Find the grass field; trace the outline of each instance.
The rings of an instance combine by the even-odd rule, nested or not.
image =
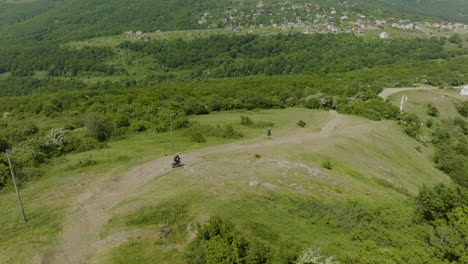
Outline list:
[[[417,114],[421,117],[425,119],[430,117],[427,113],[427,105],[432,104],[439,110],[441,118],[447,118],[456,116],[460,116],[455,107],[455,104],[462,102],[464,99],[468,101],[468,98],[462,96],[458,94],[460,90],[452,90],[445,91],[433,90],[430,91],[426,90],[406,91],[393,94],[387,99],[395,105],[399,106],[402,96],[408,96],[408,101],[404,105],[404,110],[406,111],[413,112]]]
[[[217,113],[193,118],[203,124],[231,124],[245,135],[241,144],[236,140],[227,140],[207,137],[208,143],[192,143],[178,131],[175,135],[175,149],[184,157],[184,153],[227,143],[215,152],[208,152],[186,167],[173,170],[157,177],[147,184],[136,198],[124,201],[110,211],[111,220],[101,232],[101,239],[105,240],[123,234],[115,249],[106,249],[93,259],[97,263],[129,263],[136,259],[141,263],[183,263],[181,252],[192,234],[188,226],[205,221],[210,215],[219,215],[232,219],[246,231],[267,241],[271,235],[277,244],[287,241],[295,241],[295,246],[320,245],[327,251],[332,252],[343,238],[343,234],[327,235],[329,229],[319,224],[311,225],[298,216],[291,216],[287,213],[291,208],[291,200],[312,197],[326,202],[356,199],[378,204],[391,204],[396,208],[404,205],[407,195],[415,194],[422,184],[433,185],[448,178],[433,167],[430,158],[431,150],[421,146],[424,152],[420,153],[413,148],[420,144],[403,134],[400,127],[389,121],[375,122],[356,117],[338,115],[338,119],[330,120],[330,112],[301,109]],[[170,134],[164,133],[144,132],[122,140],[109,142],[110,148],[65,156],[48,164],[46,174],[40,179],[23,187],[22,194],[29,222],[25,225],[21,223],[14,193],[10,192],[1,195],[0,209],[3,213],[0,217],[0,263],[38,263],[46,246],[55,246],[68,219],[66,215],[71,209],[77,196],[115,178],[119,174],[139,164],[171,154]],[[160,239],[158,233],[162,226],[152,224],[128,225],[127,220],[137,217],[150,207],[162,204],[183,204],[187,217],[176,223],[170,239]],[[240,126],[240,116],[246,114],[256,121],[273,122],[273,138],[265,137],[265,129]],[[333,168],[329,171],[321,166],[328,159]],[[295,124],[299,119],[307,123],[304,129]],[[85,160],[91,160],[96,164],[81,167]],[[133,237],[135,232],[140,239],[131,239],[125,244],[126,236]],[[260,183],[255,188],[248,185],[253,181]],[[325,131],[327,124],[333,122],[334,126]],[[291,184],[298,184],[298,188],[291,188]]]

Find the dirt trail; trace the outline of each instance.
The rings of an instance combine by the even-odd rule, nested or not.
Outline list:
[[[106,181],[96,183],[94,187],[84,193],[76,200],[63,231],[62,238],[57,242],[61,245],[46,250],[40,259],[42,263],[62,264],[67,263],[71,264],[88,263],[96,253],[119,244],[119,240],[108,243],[100,238],[99,234],[103,226],[111,216],[110,209],[119,203],[133,197],[147,183],[155,177],[171,170],[171,157],[163,157],[133,168],[128,171]],[[326,137],[335,130],[339,123],[343,120],[344,116],[338,114],[334,111],[330,111],[327,121],[320,132],[300,132],[281,137],[253,142],[230,144],[183,154],[184,162],[190,164],[198,161],[206,155],[266,146],[278,145],[288,143],[300,143],[304,140]],[[123,235],[120,243],[133,234],[127,236]]]
[[[438,88],[436,87],[429,86],[425,87],[415,87],[397,88],[388,88],[383,90],[378,96],[384,99],[385,100],[391,95],[402,91],[419,90],[434,90]]]

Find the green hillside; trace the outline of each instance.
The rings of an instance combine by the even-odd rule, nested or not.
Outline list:
[[[6,29],[10,26],[31,19],[36,16],[46,12],[58,6],[62,2],[60,1],[47,0],[43,1],[18,1],[2,0],[0,3],[0,32]]]
[[[62,41],[85,39],[100,36],[106,36],[120,34],[127,30],[151,32],[158,30],[208,29],[240,24],[246,26],[276,23],[281,23],[285,18],[290,21],[296,21],[296,16],[300,15],[304,21],[313,22],[313,17],[305,16],[309,13],[296,9],[290,12],[283,12],[281,8],[288,7],[283,1],[266,1],[260,8],[257,1],[242,2],[227,0],[220,1],[182,0],[140,0],[136,1],[122,0],[113,1],[105,0],[94,1],[88,0],[67,0],[63,1],[5,1],[1,3],[0,20],[1,40],[5,43],[16,43],[53,40]],[[387,1],[355,1],[343,3],[339,1],[321,0],[311,4],[320,4],[320,9],[316,11],[314,6],[310,6],[313,13],[324,13],[330,8],[336,8],[338,12],[333,17],[333,21],[339,22],[343,11],[384,19],[392,17],[420,19],[425,16],[446,19],[446,20],[467,22],[466,0],[441,1],[401,1],[397,0]],[[305,5],[303,1],[292,1],[291,5]],[[238,11],[243,11],[240,16],[230,17]]]
[[[243,141],[207,137],[208,143],[194,143],[181,132],[175,133],[176,149],[181,152],[187,167],[173,170],[169,169],[170,157],[156,160],[121,174],[136,165],[162,156],[170,151],[171,146],[168,133],[143,132],[125,139],[111,141],[108,148],[68,155],[45,166],[43,178],[24,187],[23,196],[30,221],[25,231],[20,224],[13,224],[19,219],[14,193],[2,194],[2,235],[0,249],[11,248],[0,256],[2,263],[28,262],[36,258],[59,262],[64,259],[62,253],[48,249],[57,247],[53,237],[58,237],[72,261],[78,255],[92,253],[95,263],[123,263],[137,259],[144,264],[165,259],[169,263],[185,263],[184,248],[193,238],[189,226],[196,228],[196,222],[205,223],[209,217],[215,215],[233,221],[241,233],[268,245],[273,252],[285,254],[285,246],[290,249],[284,257],[292,258],[306,248],[321,248],[321,254],[332,256],[346,264],[361,260],[376,261],[389,258],[408,260],[417,252],[421,263],[428,263],[437,250],[424,243],[424,231],[415,231],[419,228],[411,222],[411,209],[406,207],[406,197],[415,195],[423,183],[429,186],[448,181],[447,177],[433,167],[430,160],[430,150],[404,134],[399,126],[389,121],[379,122],[322,111],[299,109],[285,109],[254,112],[220,113],[192,118],[202,125],[220,125],[231,124],[248,139]],[[66,210],[88,195],[88,188],[101,189],[104,196],[107,188],[120,191],[119,181],[125,186],[112,208],[105,207],[107,220],[100,223],[98,240],[86,241],[92,246],[84,251],[75,247],[84,241],[73,239],[73,247],[67,249],[66,241],[61,242],[61,232],[66,232],[79,219],[85,221],[86,213],[74,220],[65,216]],[[273,138],[264,138],[263,129],[240,125],[240,115],[248,115],[253,121],[273,122]],[[145,183],[144,188],[133,195],[123,190],[130,190],[137,174],[139,178],[153,179]],[[384,227],[373,226],[379,215],[386,215]],[[85,232],[95,232],[90,229],[73,238],[80,239],[96,237]],[[404,246],[410,242],[423,244],[408,252]],[[106,200],[98,195],[84,204]],[[307,127],[301,128],[296,125],[298,119],[305,121]],[[377,229],[374,234],[360,232],[372,227]],[[331,169],[323,168],[325,160],[331,160]],[[379,254],[382,247],[389,251],[388,256]],[[422,154],[415,149],[416,145],[423,148]],[[212,148],[207,147],[226,143],[230,144]],[[163,236],[167,227],[172,231]],[[164,216],[153,210],[163,210]],[[360,217],[366,217],[366,221],[361,223]],[[404,225],[405,229],[399,230],[399,225]],[[274,263],[290,263],[278,260]],[[95,214],[88,215],[96,220]]]
[[[85,0],[67,0],[61,5],[41,15],[20,23],[16,23],[11,29],[7,29],[1,38],[12,41],[16,43],[24,41],[55,40],[61,41],[75,39],[91,38],[98,36],[119,34],[127,30],[135,30],[154,31],[159,29],[163,30],[192,29],[203,28],[196,24],[197,18],[208,10],[215,10],[223,6],[223,2],[217,1],[185,0],[154,1],[148,0],[131,1],[125,0],[112,1],[104,0],[97,1]]]
[[[155,263],[180,264],[441,264],[468,263],[468,100],[459,89],[468,83],[468,34],[463,25],[439,21],[466,21],[466,1],[334,0],[269,0],[265,1],[211,0],[0,0],[0,263],[101,264]],[[27,222],[23,224],[11,173],[13,168],[25,209]],[[180,153],[182,164],[173,164],[174,154]]]
[[[431,16],[438,17],[445,20],[452,21],[468,22],[468,1],[464,0],[452,0],[448,1],[434,0],[374,0],[373,2],[377,5],[392,8],[401,12],[409,13],[409,14],[413,13],[427,16]]]

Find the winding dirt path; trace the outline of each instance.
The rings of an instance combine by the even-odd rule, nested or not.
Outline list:
[[[421,90],[432,90],[439,89],[436,87],[429,86],[425,87],[415,87],[397,88],[387,88],[382,91],[378,96],[384,99],[385,100],[391,95],[402,91]]]
[[[99,235],[102,228],[111,216],[110,209],[119,203],[135,196],[144,185],[154,178],[171,170],[171,157],[163,157],[133,168],[126,172],[105,181],[98,183],[84,193],[76,200],[63,231],[62,237],[58,242],[58,246],[46,250],[41,258],[41,263],[61,264],[65,263],[72,264],[87,263],[91,261],[92,257],[102,250],[114,247],[121,243],[132,234],[123,234],[119,240],[119,235],[102,240]],[[288,143],[300,143],[304,140],[328,137],[345,117],[330,110],[328,118],[320,132],[302,132],[292,133],[284,137],[279,137],[272,140],[264,140],[253,142],[230,144],[183,154],[184,162],[189,164],[199,161],[206,155],[273,145],[278,145]]]

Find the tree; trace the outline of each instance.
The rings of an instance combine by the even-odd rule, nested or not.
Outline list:
[[[112,134],[113,128],[112,120],[100,114],[96,113],[92,113],[85,118],[83,122],[88,131],[90,135],[94,137],[98,140],[102,142],[108,140]]]
[[[459,113],[464,117],[468,117],[468,101],[465,101],[461,103],[456,105],[456,108]]]
[[[2,153],[7,152],[5,151],[11,148],[11,144],[7,141],[4,139],[0,138],[0,153]]]
[[[463,41],[460,35],[459,34],[455,34],[453,35],[449,38],[448,39],[450,43],[459,44],[461,44]]]
[[[439,116],[439,112],[437,108],[433,105],[432,104],[428,104],[427,107],[427,113],[428,115],[433,117],[437,117]]]

